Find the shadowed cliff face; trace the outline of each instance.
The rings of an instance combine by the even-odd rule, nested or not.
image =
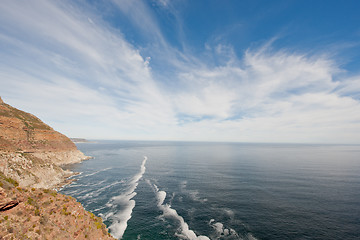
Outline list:
[[[72,172],[64,171],[60,166],[64,164],[76,163],[89,158],[76,148],[75,144],[68,138],[64,135],[54,130],[39,119],[33,115],[17,109],[3,102],[0,97],[0,169],[5,175],[14,179],[19,182],[20,186],[24,187],[28,186],[46,188],[55,188],[62,184],[67,177],[71,176]]]

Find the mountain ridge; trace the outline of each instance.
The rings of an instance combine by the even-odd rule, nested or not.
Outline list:
[[[0,100],[0,169],[5,175],[18,181],[21,187],[32,187],[53,188],[62,184],[72,173],[61,168],[62,165],[80,162],[89,158],[82,153],[71,140],[64,135],[56,131],[52,128],[33,115],[15,108],[7,104]]]

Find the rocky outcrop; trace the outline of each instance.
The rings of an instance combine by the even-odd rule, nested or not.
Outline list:
[[[33,188],[23,188],[17,187],[16,181],[6,177],[0,173],[0,239],[91,239],[95,240],[106,239],[113,239],[108,232],[106,226],[102,223],[102,219],[89,212],[85,211],[83,207],[74,198],[60,194],[53,190]]]
[[[64,135],[56,131],[33,115],[17,109],[3,102],[0,97],[0,169],[5,175],[18,181],[21,187],[28,187],[26,186],[45,188],[54,188],[62,184],[72,173],[68,171],[63,170],[60,166],[79,162],[88,158],[82,152],[77,149],[75,144],[68,138]]]
[[[1,150],[16,150],[20,149],[25,152],[42,152],[46,151],[50,152],[69,151],[77,151],[75,144],[66,136],[56,131],[33,115],[17,109],[5,103],[1,99],[0,104],[0,138],[2,139]]]
[[[59,194],[55,191],[50,189],[56,188],[69,182],[68,177],[73,176],[73,172],[62,169],[61,165],[76,163],[88,158],[76,148],[75,144],[64,135],[56,131],[31,114],[18,110],[3,102],[0,96],[0,239],[113,239],[108,232],[106,226],[102,223],[102,219],[87,211],[72,197]]]

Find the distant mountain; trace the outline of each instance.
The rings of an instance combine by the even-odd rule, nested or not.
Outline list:
[[[83,138],[70,138],[71,141],[75,143],[83,143],[92,142],[88,140]]]

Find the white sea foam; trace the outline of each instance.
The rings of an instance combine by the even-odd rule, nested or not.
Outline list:
[[[257,240],[257,238],[256,238],[250,233],[248,233],[247,238],[248,236],[248,240]]]
[[[144,159],[140,167],[140,171],[130,179],[129,183],[129,187],[125,192],[118,196],[113,197],[105,206],[111,207],[115,207],[119,205],[121,206],[122,210],[118,212],[111,212],[106,215],[104,219],[111,219],[112,223],[109,227],[111,231],[112,236],[118,239],[121,239],[127,227],[127,223],[131,216],[133,209],[135,206],[135,200],[132,199],[136,194],[135,190],[138,185],[139,180],[141,179],[146,170],[145,165],[148,158],[144,155]]]
[[[69,179],[77,178],[78,177],[84,173],[82,172],[76,172],[75,174],[69,177]]]
[[[100,188],[95,191],[91,192],[92,196],[91,194],[92,197],[97,197],[102,194],[105,190],[119,184],[124,183],[124,180],[120,180],[122,181],[117,181],[113,183]]]
[[[166,198],[166,192],[164,191],[159,190],[159,189],[154,183],[153,188],[154,190],[156,195],[158,208],[163,212],[162,217],[173,219],[178,221],[180,226],[179,229],[179,233],[176,233],[176,236],[182,239],[195,240],[211,240],[206,236],[197,236],[193,230],[189,229],[189,228],[188,224],[184,221],[183,217],[180,216],[175,209],[171,208],[171,205],[167,204],[163,204]]]
[[[195,190],[188,190],[187,187],[187,181],[182,181],[180,185],[181,192],[186,193],[188,194],[190,198],[194,201],[196,201],[204,203],[208,201],[209,200],[205,198],[203,199],[199,197],[199,191]]]
[[[101,172],[102,172],[112,169],[112,167],[107,168],[103,169],[102,169],[88,174],[79,176],[80,175],[76,175],[80,177],[78,178],[83,178],[87,177],[92,176]]]
[[[97,208],[93,210],[90,211],[92,212],[96,212],[106,208],[104,205],[103,207]]]
[[[81,199],[83,198],[83,194],[84,196],[86,192],[87,193],[91,191],[90,189],[89,191],[89,189],[85,187],[86,188],[77,189],[73,191],[66,193],[70,195],[74,195],[77,197],[75,198]]]
[[[209,225],[215,229],[216,239],[223,237],[227,238],[227,237],[231,239],[241,239],[237,232],[233,229],[232,228],[228,228],[224,227],[224,224],[220,222],[215,222],[214,218],[209,221]]]
[[[85,199],[95,198],[99,196],[107,189],[114,186],[125,182],[123,180],[114,182],[110,184],[107,185],[105,184],[106,180],[104,180],[99,182],[91,184],[82,184],[76,185],[77,189],[76,189],[67,193],[70,195],[75,195],[77,198],[78,199],[82,200]],[[100,185],[101,187],[95,190],[93,188]],[[82,187],[84,188],[79,188]]]
[[[229,209],[224,209],[224,211],[230,218],[234,218],[234,214],[235,215],[233,210]]]
[[[111,231],[112,236],[118,239],[121,239],[127,227],[127,223],[131,216],[133,209],[135,206],[135,201],[133,200],[129,200],[127,204],[125,205],[123,210],[111,215],[112,223],[109,227]]]

